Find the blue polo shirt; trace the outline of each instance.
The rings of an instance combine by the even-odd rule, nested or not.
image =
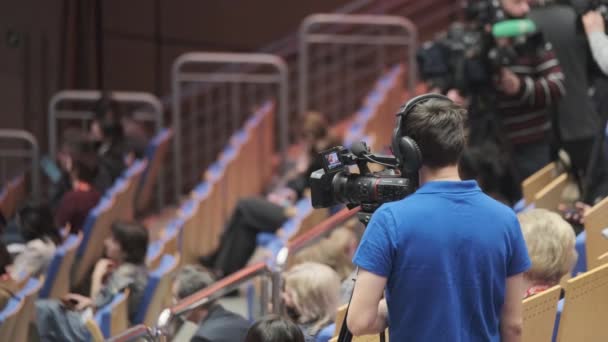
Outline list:
[[[373,215],[353,260],[358,267],[387,278],[386,295],[389,312],[390,341],[448,341],[453,342],[500,341],[499,322],[501,309],[504,301],[506,278],[524,272],[531,266],[523,236],[516,216],[511,209],[485,195],[474,181],[437,181],[424,184],[418,191],[402,200],[384,204]]]

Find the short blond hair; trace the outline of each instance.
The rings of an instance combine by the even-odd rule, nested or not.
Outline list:
[[[322,240],[318,243],[308,247],[300,251],[294,256],[292,261],[294,265],[306,262],[315,262],[327,265],[337,272],[341,279],[346,279],[352,272],[354,268],[349,253],[349,249],[357,244],[357,238],[355,234],[351,229],[344,227],[340,227],[333,231],[327,239]]]
[[[575,234],[571,225],[567,222],[558,214],[545,209],[533,209],[517,215],[519,220],[530,258],[532,262],[532,267],[524,274],[527,278],[538,283],[550,286],[557,284],[564,275],[571,272],[578,257],[578,254],[575,249]]]
[[[337,273],[328,266],[320,263],[305,262],[297,265],[292,268],[284,274],[285,287],[285,291],[291,298],[294,308],[300,316],[297,323],[304,324],[311,324],[309,334],[315,335],[324,327],[332,322],[336,314],[339,298],[341,282]]]

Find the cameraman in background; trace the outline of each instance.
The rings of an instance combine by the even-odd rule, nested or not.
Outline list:
[[[509,64],[500,68],[496,85],[497,97],[496,110],[501,120],[506,138],[511,146],[512,158],[515,168],[517,181],[520,182],[550,162],[550,133],[549,109],[565,94],[564,75],[551,45],[539,36],[534,39],[528,39],[526,49],[515,49],[516,54]],[[501,8],[507,19],[525,19],[530,9],[527,0],[501,0]],[[499,38],[496,43],[499,47],[510,44],[509,39]]]
[[[553,0],[536,0],[529,16],[541,31],[546,39],[551,43],[560,62],[565,78],[565,96],[556,103],[555,110],[551,111],[551,118],[556,145],[556,150],[560,148],[567,152],[571,161],[572,171],[585,193],[583,200],[588,203],[592,203],[595,198],[604,196],[608,185],[608,168],[601,152],[594,158],[601,158],[596,162],[595,171],[590,173],[588,167],[600,125],[600,120],[588,93],[592,81],[589,70],[591,66],[587,57],[589,52],[586,38],[580,28],[580,18],[572,7],[564,4],[560,4]]]

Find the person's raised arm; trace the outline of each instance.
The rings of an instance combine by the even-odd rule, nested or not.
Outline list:
[[[501,313],[500,320],[500,325],[501,341],[506,342],[518,342],[522,340],[523,323],[522,312],[522,300],[524,292],[524,284],[523,273],[521,273],[507,278],[506,282],[505,299]]]
[[[590,11],[582,17],[584,26],[589,42],[592,54],[596,62],[604,74],[608,75],[608,37],[605,32],[605,26],[603,16],[597,11]]]
[[[382,297],[384,289],[387,279],[362,269],[359,270],[347,318],[347,325],[352,334],[356,336],[362,335],[379,333],[385,330],[387,326],[387,306],[386,302]]]

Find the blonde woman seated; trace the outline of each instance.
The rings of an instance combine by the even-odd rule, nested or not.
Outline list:
[[[526,292],[524,298],[541,292],[559,283],[562,277],[571,272],[579,255],[575,249],[575,235],[572,226],[568,223],[558,214],[545,209],[533,209],[517,215],[519,220],[528,251],[533,266],[523,275],[526,282]]]
[[[316,341],[317,336],[321,330],[331,325],[336,314],[339,297],[340,285],[340,279],[337,273],[328,266],[317,263],[310,263],[306,262],[295,266],[285,273],[284,278],[284,290],[282,294],[288,316],[299,326],[305,337],[305,342],[311,342]]]
[[[350,298],[354,284],[353,279],[355,275],[354,270],[354,266],[351,261],[358,244],[358,240],[356,235],[351,228],[345,226],[337,229],[332,232],[327,239],[322,240],[318,243],[303,250],[296,254],[293,260],[293,265],[305,262],[316,262],[324,264],[336,271],[342,282],[340,293],[340,299],[339,304],[346,304]]]

